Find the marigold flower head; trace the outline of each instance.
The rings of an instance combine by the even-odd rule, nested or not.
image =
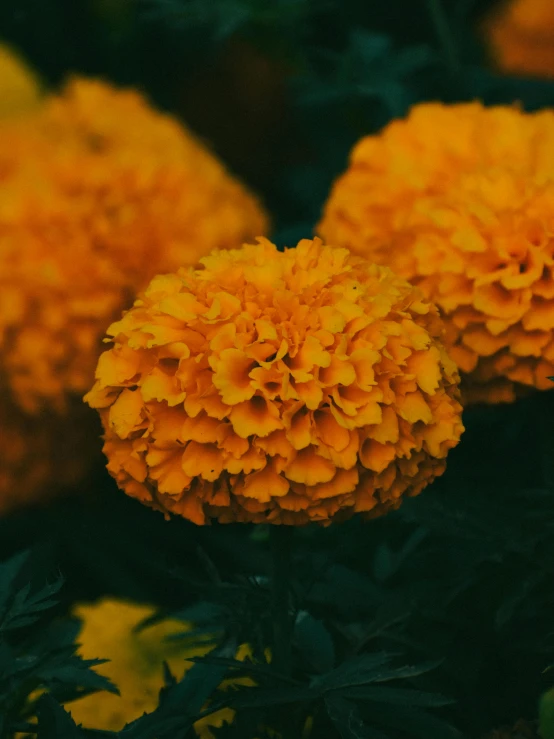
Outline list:
[[[61,95],[50,96],[38,112],[22,122],[0,128],[0,178],[4,184],[0,210],[0,371],[16,400],[27,411],[34,412],[45,405],[63,409],[67,394],[82,393],[91,385],[102,334],[112,319],[130,304],[130,298],[156,274],[194,263],[216,245],[225,248],[239,245],[245,239],[266,231],[268,221],[256,201],[190,133],[171,117],[155,112],[137,92],[117,90],[104,83],[78,79],[71,81]]]
[[[549,0],[512,0],[511,2],[501,4],[487,19],[484,27],[485,35],[490,46],[494,61],[499,68],[505,72],[550,78],[554,77],[554,4]]]
[[[505,402],[529,388],[550,389],[553,383],[547,378],[554,373],[554,150],[554,111],[526,114],[512,107],[485,107],[476,103],[459,105],[424,104],[415,107],[407,119],[391,123],[381,134],[362,139],[352,151],[349,167],[333,187],[318,229],[324,238],[387,265],[422,290],[426,297],[437,304],[447,325],[445,342],[461,373],[467,402]]]
[[[155,278],[123,318],[107,330],[114,346],[99,358],[96,384],[85,400],[101,412],[109,471],[126,493],[159,510],[176,513],[201,525],[213,517],[223,522],[242,521],[297,524],[344,519],[359,511],[374,516],[399,505],[403,494],[415,495],[445,468],[446,452],[458,442],[461,430],[457,369],[439,341],[443,328],[436,308],[423,299],[420,292],[388,270],[336,248],[308,239],[282,253],[263,237],[256,244],[229,251],[216,251],[201,260],[201,267]]]
[[[10,46],[0,43],[0,118],[7,118],[26,113],[38,105],[41,94],[41,87],[36,75]]]
[[[86,470],[93,454],[92,434],[80,448],[74,459],[61,463],[67,447],[63,440],[81,426],[81,396],[91,386],[104,330],[156,273],[193,263],[215,245],[234,246],[266,229],[266,217],[256,201],[190,133],[170,117],[153,111],[137,92],[117,90],[103,83],[79,79],[71,81],[61,95],[48,96],[42,105],[24,117],[0,122],[0,181],[3,189],[0,204],[0,394],[12,411],[0,417],[1,432],[10,442],[0,464],[0,511],[18,502],[37,500],[65,478],[67,468]],[[77,474],[70,474],[68,482],[77,482]]]
[[[66,706],[75,721],[87,728],[117,731],[146,712],[152,712],[158,705],[160,691],[164,685],[164,661],[176,678],[180,680],[193,663],[186,658],[202,656],[212,649],[214,645],[199,643],[185,636],[192,626],[173,619],[149,622],[155,611],[154,607],[113,599],[104,599],[95,604],[77,606],[73,611],[83,624],[78,638],[80,655],[85,659],[110,659],[94,670],[108,678],[117,686],[121,695],[105,692],[97,692],[74,701]],[[233,721],[234,712],[230,709],[222,709],[194,723],[195,733],[202,739],[214,739],[211,729]],[[238,678],[224,681],[220,687],[224,690],[233,685],[254,685],[248,678]],[[241,661],[252,656],[248,645],[241,645],[235,657]]]

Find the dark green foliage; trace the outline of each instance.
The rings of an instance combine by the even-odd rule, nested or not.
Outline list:
[[[72,722],[54,700],[68,701],[98,690],[117,692],[117,688],[105,678],[97,674],[92,668],[106,660],[84,660],[75,654],[79,625],[73,621],[56,617],[55,607],[58,603],[58,595],[63,583],[60,577],[50,584],[41,585],[33,573],[38,569],[36,561],[28,552],[21,552],[0,565],[0,737],[7,738],[20,727],[26,727],[30,718],[39,716],[39,735],[45,739],[78,736],[77,730],[71,732]],[[45,689],[51,695],[39,697]]]
[[[447,473],[422,495],[382,520],[296,530],[289,609],[292,643],[292,669],[280,669],[265,651],[273,645],[268,528],[247,526],[198,527],[181,520],[168,521],[119,493],[101,469],[87,483],[90,498],[59,501],[42,510],[23,511],[0,520],[0,739],[25,731],[42,739],[102,738],[116,735],[77,727],[70,716],[70,700],[93,691],[117,689],[93,670],[103,660],[85,661],[75,655],[79,625],[66,615],[74,602],[109,595],[157,604],[159,612],[195,624],[172,639],[216,644],[180,681],[168,671],[157,709],[131,723],[118,735],[125,739],[191,739],[195,719],[225,707],[237,711],[234,722],[211,731],[224,739],[264,739],[276,728],[284,739],[479,739],[494,727],[537,716],[538,697],[554,684],[554,393],[542,393],[507,407],[470,409],[465,415],[466,435],[450,457]],[[46,83],[54,87],[71,71],[97,75],[141,88],[159,105],[185,119],[242,178],[257,189],[274,217],[274,239],[283,247],[311,234],[333,179],[344,169],[351,145],[423,100],[459,101],[481,99],[490,104],[518,102],[527,111],[554,105],[554,83],[545,80],[507,77],[492,70],[477,27],[494,0],[146,0],[102,2],[98,0],[6,0],[0,3],[0,32],[35,64]],[[238,48],[264,62],[239,84],[233,75],[220,81]],[[549,698],[541,707],[545,739],[553,724]],[[238,647],[250,644],[252,659],[236,660]],[[254,93],[239,105],[241,85]],[[22,542],[33,552],[20,554]]]

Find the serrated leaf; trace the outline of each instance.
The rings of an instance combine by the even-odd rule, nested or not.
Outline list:
[[[37,739],[82,739],[83,735],[69,713],[68,713],[52,698],[46,694],[39,699],[37,706],[37,716],[38,720]]]
[[[35,675],[46,685],[53,683],[59,683],[69,686],[78,686],[82,688],[97,690],[104,690],[111,693],[119,695],[119,690],[108,678],[94,671],[90,668],[106,663],[109,660],[84,660],[78,656],[71,656],[57,664],[51,665],[47,665],[36,670]]]
[[[318,673],[328,672],[333,668],[335,660],[335,652],[332,638],[322,622],[314,618],[304,610],[298,614],[294,629],[294,642],[311,669]]]

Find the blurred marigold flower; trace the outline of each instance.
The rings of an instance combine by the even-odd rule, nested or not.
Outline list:
[[[63,407],[67,393],[85,393],[93,375],[101,336],[114,316],[130,305],[130,297],[156,274],[192,264],[214,247],[231,248],[267,230],[267,220],[259,205],[205,148],[175,120],[152,110],[138,92],[117,90],[104,83],[79,79],[71,81],[61,95],[50,97],[38,113],[17,126],[7,124],[0,139],[0,165],[4,158],[3,195],[0,205],[0,279],[2,287],[0,326],[3,372],[19,405],[32,412],[44,405]]]
[[[550,0],[512,0],[502,4],[494,10],[487,19],[484,25],[485,36],[490,47],[494,62],[504,72],[542,77],[554,77],[554,3]]]
[[[484,108],[480,103],[456,105],[425,104],[414,107],[408,118],[390,123],[381,134],[362,139],[353,149],[348,169],[334,185],[318,229],[325,239],[389,266],[436,303],[448,327],[444,342],[462,374],[464,398],[469,402],[510,402],[527,388],[551,389],[554,363],[554,112],[548,110],[529,115],[511,107]]]
[[[444,328],[437,311],[418,291],[386,269],[316,240],[303,240],[283,253],[263,237],[256,244],[229,251],[216,251],[201,260],[202,267],[157,277],[124,316],[107,331],[114,345],[100,357],[94,387],[85,400],[101,412],[109,471],[126,493],[159,510],[178,514],[200,525],[213,517],[222,522],[246,521],[299,525],[314,521],[325,524],[360,512],[374,516],[399,506],[404,494],[415,495],[444,470],[447,451],[457,444],[462,431],[456,366],[445,352],[440,338]]]
[[[39,103],[41,95],[41,87],[37,77],[33,72],[10,46],[0,43],[0,118],[8,118],[26,113],[36,107]]]
[[[88,728],[119,732],[126,724],[155,709],[159,702],[159,693],[164,685],[164,662],[166,662],[173,676],[180,680],[193,663],[186,658],[202,656],[213,648],[213,644],[195,642],[194,636],[186,637],[192,626],[176,620],[169,619],[148,623],[155,613],[154,607],[107,598],[93,605],[80,605],[75,608],[75,615],[83,622],[79,638],[79,654],[85,659],[108,658],[110,661],[94,669],[109,679],[119,688],[120,695],[99,691],[66,705],[76,722]],[[213,733],[210,729],[233,721],[234,713],[231,709],[222,709],[195,722],[195,732],[202,739],[212,739]],[[224,690],[235,685],[254,685],[248,677],[224,680],[220,688]],[[235,656],[241,661],[252,657],[248,645],[242,645]]]
[[[49,96],[37,110],[24,117],[0,123],[0,349],[0,395],[15,413],[1,417],[2,432],[9,436],[18,425],[31,426],[45,443],[49,433],[52,447],[60,448],[60,437],[52,431],[55,413],[66,417],[68,427],[75,422],[74,408],[81,406],[83,393],[91,386],[105,329],[154,275],[194,263],[215,246],[232,247],[267,230],[267,218],[258,203],[191,134],[174,119],[153,110],[138,92],[118,90],[102,82],[74,79],[60,95]],[[20,456],[4,456],[0,468],[0,499],[15,498],[10,489],[17,489],[20,501],[41,497],[48,477],[28,470],[29,488],[20,487],[21,478],[10,478],[10,472],[19,462]],[[91,436],[80,452],[83,462],[90,460]],[[36,451],[33,447],[25,456],[29,461]]]

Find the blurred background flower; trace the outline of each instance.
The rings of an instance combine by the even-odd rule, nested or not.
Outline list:
[[[494,62],[500,70],[509,73],[550,78],[554,77],[554,4],[549,0],[507,0],[496,7],[484,24],[485,34],[490,45],[491,53]]]
[[[554,112],[547,110],[529,115],[513,107],[488,107],[475,103],[453,106],[426,104],[414,107],[407,119],[392,122],[379,135],[363,138],[353,149],[347,171],[337,180],[326,205],[318,230],[327,241],[390,266],[437,304],[447,326],[445,342],[462,374],[466,402],[509,402],[530,388],[551,389],[554,366],[554,171],[551,160],[554,149]]]
[[[50,419],[63,414],[67,430],[74,434],[81,423],[81,396],[91,385],[103,334],[112,319],[131,304],[132,296],[156,274],[193,263],[216,245],[226,249],[267,230],[267,219],[260,205],[224,168],[195,137],[173,119],[153,110],[138,92],[118,90],[105,83],[78,79],[71,81],[60,95],[51,95],[23,119],[5,120],[0,129],[0,175],[3,183],[0,207],[0,391],[16,412],[15,424],[46,424],[41,434],[51,439],[53,457],[61,442]],[[41,495],[48,480],[37,472],[24,478],[30,484],[9,495],[13,504]],[[83,471],[95,455],[95,430],[80,449]],[[7,457],[0,498],[18,488],[7,472],[16,464]],[[1,418],[9,434],[10,417]]]

